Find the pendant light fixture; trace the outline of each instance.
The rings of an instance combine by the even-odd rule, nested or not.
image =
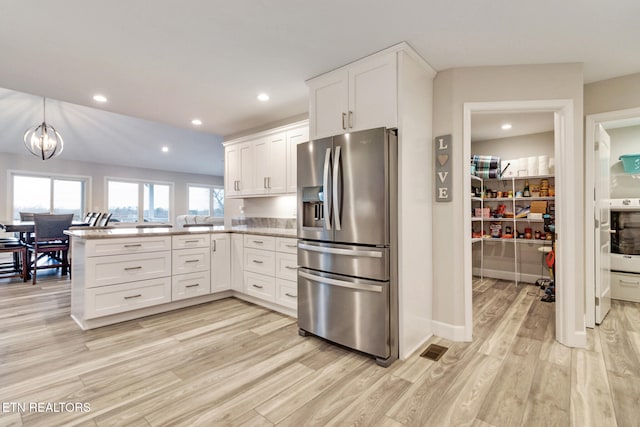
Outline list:
[[[63,150],[63,140],[59,133],[50,125],[46,124],[46,98],[43,96],[43,120],[42,124],[33,127],[27,130],[24,135],[24,143],[27,149],[33,154],[43,160],[47,160],[60,154]]]

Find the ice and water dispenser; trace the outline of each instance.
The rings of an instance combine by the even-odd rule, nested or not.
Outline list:
[[[318,186],[314,187],[302,187],[302,219],[303,227],[307,227],[322,228],[324,220],[324,195],[323,186]]]

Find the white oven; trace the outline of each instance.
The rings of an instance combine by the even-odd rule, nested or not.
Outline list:
[[[613,199],[610,201],[611,213],[611,255],[610,259],[611,279],[611,298],[640,302],[640,199]]]

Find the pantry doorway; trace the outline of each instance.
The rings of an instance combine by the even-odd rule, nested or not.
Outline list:
[[[565,345],[572,347],[584,347],[586,343],[586,333],[584,324],[584,288],[577,285],[583,275],[583,258],[575,255],[583,253],[581,242],[583,223],[580,219],[584,214],[582,207],[582,185],[578,177],[582,176],[580,163],[575,159],[581,159],[582,153],[574,143],[574,123],[573,102],[569,100],[542,100],[534,101],[478,102],[464,104],[463,127],[463,176],[461,176],[465,196],[471,194],[471,182],[468,178],[471,153],[471,135],[472,113],[551,113],[554,117],[554,156],[556,168],[555,173],[555,196],[556,258],[562,262],[556,263],[555,274],[556,282],[563,284],[556,289],[555,298],[555,324],[556,340]],[[471,341],[473,336],[472,287],[473,278],[471,197],[464,198],[464,229],[465,243],[464,264],[465,340]]]

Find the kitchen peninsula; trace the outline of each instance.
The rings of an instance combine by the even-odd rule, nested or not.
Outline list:
[[[233,296],[296,317],[297,291],[295,281],[297,240],[295,228],[276,228],[241,226],[194,226],[179,228],[142,228],[72,229],[66,232],[71,238],[72,275],[71,298],[71,316],[82,329],[91,329]]]

